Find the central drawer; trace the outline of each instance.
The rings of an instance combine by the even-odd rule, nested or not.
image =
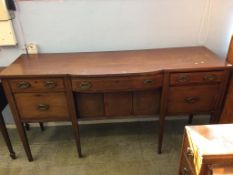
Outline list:
[[[169,114],[178,114],[197,113],[208,113],[214,110],[216,99],[217,101],[218,94],[220,90],[220,86],[217,84],[213,84],[215,85],[208,85],[188,86],[183,86],[173,87],[169,88],[168,103],[167,110]]]
[[[69,118],[69,113],[67,103],[66,94],[64,93],[16,93],[14,95],[17,107],[19,110],[20,115],[21,119],[26,120],[35,120],[39,119],[52,120],[54,119],[59,120],[59,119],[64,120]]]
[[[72,87],[74,91],[85,92],[100,92],[115,91],[119,90],[121,91],[146,89],[150,89],[157,88],[162,86],[163,77],[160,73],[155,75],[151,75],[141,76],[124,77],[96,78],[73,78],[72,81]]]

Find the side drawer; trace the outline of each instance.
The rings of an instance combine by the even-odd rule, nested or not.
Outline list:
[[[170,77],[170,85],[179,85],[193,83],[212,83],[221,82],[224,76],[224,71],[214,71],[210,72],[201,72],[183,73],[172,73]]]
[[[142,76],[122,77],[101,78],[73,78],[72,81],[72,87],[74,91],[85,92],[102,92],[111,91],[124,90],[122,91],[129,90],[152,89],[155,88],[163,86],[162,85],[163,78],[162,74],[156,74],[158,75]]]
[[[192,167],[190,167],[190,166],[186,158],[187,157],[183,157],[181,164],[180,170],[179,171],[179,175],[195,175],[193,171]]]
[[[41,90],[48,91],[60,91],[64,90],[64,83],[63,79],[59,78],[45,79],[41,78],[37,79],[31,79],[27,78],[29,79],[13,79],[8,82],[10,82],[10,86],[13,92],[18,92],[41,91]]]
[[[196,174],[200,174],[201,170],[203,167],[203,162],[202,164],[203,158],[203,157],[199,151],[198,147],[196,146],[191,137],[190,138],[187,130],[185,130],[185,136],[183,144],[182,156],[182,160],[186,162],[186,166],[188,166],[191,172],[196,175]]]
[[[169,88],[168,103],[167,110],[169,114],[185,114],[203,112],[203,113],[207,112],[211,112],[214,109],[217,98],[220,90],[220,86],[215,84],[216,85],[209,85],[189,86],[183,86],[171,87]]]
[[[21,119],[26,120],[32,120],[43,119],[48,120],[59,119],[64,120],[69,118],[69,112],[67,103],[66,94],[65,93],[61,93],[57,92],[59,93],[17,93],[14,95],[17,107],[19,111]]]
[[[182,156],[182,160],[185,161],[186,167],[189,167],[190,171],[192,171],[194,175],[196,171],[197,173],[199,168],[200,170],[200,162],[198,162],[198,153],[193,144],[191,139],[188,138],[188,135],[186,130],[185,132],[185,136],[183,144]],[[185,170],[181,168],[181,171]]]

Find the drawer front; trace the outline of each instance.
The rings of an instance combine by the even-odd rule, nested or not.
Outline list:
[[[74,91],[87,92],[99,92],[114,91],[121,90],[125,91],[126,90],[151,89],[155,88],[160,87],[162,86],[162,82],[163,80],[162,75],[152,75],[150,76],[126,77],[122,77],[102,78],[74,78],[72,81],[72,86]]]
[[[183,158],[182,156],[183,161],[185,161],[187,165],[186,166],[188,165],[193,172],[198,172],[198,171],[200,168],[200,163],[198,162],[199,158],[198,160],[198,154],[197,149],[195,149],[191,139],[188,139],[188,136],[185,132],[185,136],[183,144],[183,149],[182,154]]]
[[[193,171],[192,167],[190,167],[190,163],[189,165],[187,158],[186,160],[186,157],[183,157],[181,164],[181,166],[179,172],[180,175],[195,175]]]
[[[185,132],[185,136],[183,144],[182,157],[188,165],[190,169],[193,173],[194,174],[200,174],[200,173],[203,169],[203,156],[200,154],[199,149],[195,144],[192,139],[193,138],[189,137],[187,130]]]
[[[10,80],[10,85],[13,92],[18,92],[35,91],[42,91],[40,90],[49,91],[64,90],[64,83],[63,79],[55,78],[51,78],[53,79],[18,79]]]
[[[205,113],[211,112],[214,109],[217,98],[220,91],[220,89],[219,85],[203,85],[201,86],[184,86],[170,87],[169,92],[168,103],[167,110],[169,114],[179,114],[200,113],[202,112]]]
[[[193,83],[212,83],[221,82],[223,79],[224,75],[224,71],[214,71],[212,72],[201,72],[183,73],[172,73],[170,77],[170,85],[179,85]]]
[[[14,96],[16,101],[17,107],[19,111],[21,119],[28,120],[47,119],[49,120],[56,119],[68,119],[69,115],[66,96],[65,93],[16,93]]]

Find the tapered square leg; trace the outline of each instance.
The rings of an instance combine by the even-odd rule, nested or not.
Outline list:
[[[4,122],[2,114],[0,114],[0,130],[2,134],[8,149],[10,153],[10,157],[13,159],[16,159],[16,156],[11,143],[7,130],[5,124],[5,122]]]
[[[26,153],[27,157],[29,161],[33,161],[33,157],[32,156],[30,147],[28,141],[24,126],[24,124],[22,123],[16,123],[16,124],[20,138],[23,144],[24,149]]]

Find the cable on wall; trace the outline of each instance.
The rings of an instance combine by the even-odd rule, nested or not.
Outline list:
[[[207,40],[209,35],[210,26],[210,22],[212,17],[213,4],[212,0],[206,0],[204,9],[201,21],[198,37],[198,43],[199,45],[203,45]]]
[[[20,8],[18,3],[20,2],[16,1],[15,3],[16,9],[15,13],[14,11],[16,17],[16,21],[15,19],[14,21],[17,26],[17,30],[18,28],[19,30],[17,33],[17,34],[19,41],[18,47],[22,50],[26,52],[26,39],[22,24],[21,19],[20,12]]]

